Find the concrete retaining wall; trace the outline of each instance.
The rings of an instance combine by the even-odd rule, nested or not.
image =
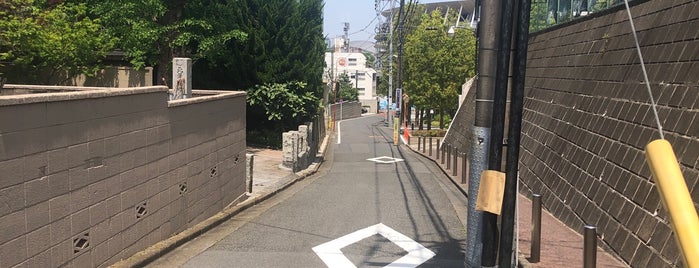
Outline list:
[[[362,109],[362,104],[359,102],[346,102],[339,104],[340,103],[329,105],[328,110],[329,114],[333,121],[340,120],[355,118],[360,117],[362,114],[361,107]]]
[[[235,201],[245,190],[245,94],[241,92],[199,92],[201,97],[168,102],[167,87],[144,87],[122,89],[70,88],[71,92],[0,96],[0,250],[0,267],[26,266],[33,267],[52,267],[67,266],[94,267],[112,264],[211,216]],[[65,90],[59,87],[31,87],[31,91],[42,90],[50,92]],[[28,87],[7,85],[15,89]]]
[[[470,84],[471,87],[461,91],[466,93],[456,114],[455,115],[443,140],[444,142],[456,147],[461,152],[470,152],[472,144],[471,138],[472,136],[472,131],[475,121],[476,87],[475,78],[474,83]],[[468,86],[465,83],[463,87]]]
[[[636,267],[681,267],[681,259],[669,224],[670,220],[662,204],[644,157],[644,148],[647,143],[659,137],[631,33],[627,15],[622,6],[589,16],[532,36],[529,48],[520,171],[523,191],[543,194],[543,203],[548,210],[576,231],[582,232],[584,223],[597,226],[601,242],[619,255],[626,263]],[[699,2],[688,0],[675,1],[633,1],[632,12],[647,65],[653,93],[659,105],[660,119],[664,126],[665,136],[673,145],[696,207],[699,200],[698,170],[699,148],[699,39],[697,28],[699,24]]]

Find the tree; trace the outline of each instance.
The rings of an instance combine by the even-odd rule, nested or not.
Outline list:
[[[87,6],[83,3],[59,3],[51,5],[30,0],[10,0],[0,2],[0,57],[0,61],[9,62],[12,66],[13,71],[22,74],[13,76],[14,79],[21,78],[25,80],[15,82],[37,81],[41,83],[47,83],[61,77],[72,77],[78,74],[85,74],[90,75],[99,69],[101,61],[114,46],[114,38],[103,31],[100,19],[90,19],[87,15]]]
[[[340,73],[338,80],[338,92],[334,102],[339,103],[341,100],[345,102],[358,101],[358,89],[353,87],[350,79],[347,73]]]
[[[473,31],[467,28],[455,29],[453,36],[447,33],[448,27],[443,24],[442,14],[438,11],[422,15],[419,26],[406,38],[404,61],[404,92],[411,96],[411,102],[419,108],[434,109],[438,111],[442,119],[445,112],[453,114],[458,107],[458,96],[462,85],[469,78],[475,76],[475,62],[476,56],[475,37]],[[455,21],[456,13],[449,13],[450,21]],[[440,128],[444,128],[444,119],[440,121]]]
[[[325,41],[322,34],[322,0],[301,0],[297,1],[279,0],[236,0],[236,15],[227,19],[249,35],[245,42],[235,42],[228,45],[225,57],[221,57],[214,63],[225,68],[198,68],[206,74],[198,73],[213,79],[201,79],[208,81],[220,81],[224,83],[204,85],[200,87],[218,86],[244,90],[251,89],[257,85],[270,84],[282,84],[297,81],[305,83],[304,92],[308,92],[319,99],[323,97],[324,87],[322,80],[324,64]],[[248,110],[248,128],[263,129],[272,129],[280,123],[267,120],[264,111],[255,111],[259,106]],[[318,114],[319,104],[314,102],[307,115],[295,117],[284,122],[284,127],[290,129],[308,121]]]
[[[531,2],[530,21],[530,31],[533,32],[544,29],[555,22],[549,19],[548,12],[548,5],[546,0],[535,0]]]
[[[388,83],[387,85],[389,70],[389,59],[393,61],[393,79],[394,83],[398,83],[398,76],[400,69],[397,57],[400,45],[405,43],[407,36],[417,29],[421,19],[420,14],[425,13],[425,7],[416,0],[409,0],[403,10],[405,16],[399,16],[398,12],[394,12],[394,17],[390,20],[393,25],[393,51],[394,55],[391,57],[388,55],[390,38],[389,21],[382,25],[380,33],[376,35],[376,39],[377,47],[381,48],[378,56],[381,73],[387,77],[381,77],[382,82],[377,85],[376,92],[380,95],[388,95]],[[400,34],[399,34],[401,22],[402,22],[403,40],[400,40]],[[398,85],[394,84],[394,88]]]
[[[169,78],[171,69],[170,64],[173,57],[189,57],[196,61],[204,58],[215,63],[220,58],[226,56],[227,45],[232,42],[241,42],[247,39],[247,34],[239,29],[229,18],[236,15],[238,7],[236,1],[175,0],[83,0],[90,6],[91,16],[101,18],[105,27],[105,31],[117,38],[117,47],[125,51],[132,64],[138,68],[148,65],[157,67],[157,77]]]
[[[268,120],[278,122],[293,119],[299,117],[308,117],[313,109],[312,105],[317,105],[319,99],[310,92],[305,90],[306,84],[302,82],[295,82],[271,84],[259,85],[248,91],[247,101],[252,107],[260,106],[265,113]]]

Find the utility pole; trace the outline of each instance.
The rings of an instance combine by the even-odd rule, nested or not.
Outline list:
[[[514,38],[515,49],[514,50],[509,123],[508,138],[508,147],[506,161],[506,178],[505,189],[502,206],[500,246],[499,255],[499,267],[508,268],[514,266],[513,250],[514,236],[514,226],[516,221],[515,214],[517,195],[519,147],[520,147],[524,92],[524,86],[526,70],[526,63],[528,46],[530,13],[531,7],[531,0],[519,0],[517,9]]]
[[[343,44],[343,52],[350,52],[349,49],[349,34],[350,24],[351,23],[347,22],[342,23],[344,24],[343,31],[344,29]]]
[[[398,83],[397,88],[400,88],[402,93],[405,93],[405,90],[403,89],[402,76],[403,70],[402,66],[404,35],[403,37],[404,22],[405,18],[404,9],[405,0],[401,0],[400,2],[398,20],[398,30],[399,34],[398,43],[398,75],[397,73]],[[403,122],[405,117],[406,109],[403,107],[401,107],[401,114],[404,116],[401,116],[401,125]],[[396,98],[402,98],[402,96],[396,96]]]
[[[496,78],[493,102],[493,113],[491,127],[491,142],[489,147],[488,170],[502,171],[502,154],[504,131],[507,96],[507,92],[510,70],[510,58],[511,52],[514,4],[515,0],[504,0],[501,9],[498,49]],[[482,266],[487,267],[495,267],[497,263],[498,247],[499,237],[497,225],[497,215],[489,212],[483,212],[483,245]]]
[[[387,113],[386,118],[387,126],[392,127],[392,119],[390,111],[391,111],[392,99],[391,101],[392,96],[393,78],[393,61],[392,57],[393,49],[393,20],[394,0],[390,0],[390,7],[389,30],[389,53],[388,57],[389,69],[388,84],[387,107]]]
[[[475,121],[472,130],[471,166],[469,174],[468,214],[467,227],[467,247],[465,261],[465,267],[481,267],[481,261],[483,244],[482,239],[482,219],[483,212],[475,210],[475,206],[480,185],[482,171],[487,170],[488,148],[491,141],[490,136],[492,120],[493,102],[493,94],[495,86],[496,70],[496,62],[498,46],[498,36],[496,35],[500,19],[500,1],[484,1],[476,0],[476,6],[480,19],[477,20],[477,36],[478,50],[477,69],[478,73],[475,112]]]

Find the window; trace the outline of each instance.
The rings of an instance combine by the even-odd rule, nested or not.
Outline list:
[[[623,4],[624,0],[533,0],[531,4],[530,23],[530,30],[532,32],[544,29],[557,24],[562,23],[584,16]]]
[[[350,74],[350,79],[362,80],[366,80],[365,79],[366,74],[362,72],[355,72]]]

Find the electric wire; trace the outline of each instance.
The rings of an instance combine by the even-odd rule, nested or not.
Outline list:
[[[644,61],[640,47],[635,27],[629,5],[628,0],[624,0],[625,5],[629,20],[637,51],[641,65],[645,84],[647,88],[655,118],[659,133],[661,139],[664,139],[663,129],[660,121],[656,102],[653,96]]]
[[[360,30],[347,34],[350,36],[363,32],[368,33],[371,33],[366,31],[376,20],[380,18],[381,14],[377,14],[367,25]],[[383,7],[380,9],[385,9],[388,4],[389,3],[385,3]]]

